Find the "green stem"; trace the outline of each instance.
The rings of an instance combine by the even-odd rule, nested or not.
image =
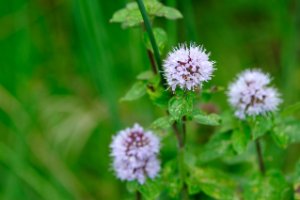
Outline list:
[[[186,124],[185,126],[186,120],[186,116],[183,116],[182,119],[181,123],[182,127],[182,131],[179,143],[179,153],[178,157],[179,167],[179,171],[181,178],[181,179],[183,182],[182,190],[181,195],[181,199],[187,200],[189,199],[188,195],[187,186],[185,182],[186,176],[186,168],[184,160],[185,143],[186,131]]]
[[[265,174],[265,167],[264,163],[263,158],[261,147],[259,139],[256,139],[255,142],[256,149],[258,161],[259,168],[261,173],[264,174]]]
[[[138,200],[142,200],[142,196],[140,192],[138,191],[136,191],[136,198],[134,199]]]
[[[158,47],[153,33],[150,21],[148,16],[144,5],[143,0],[137,0],[138,5],[145,25],[146,30],[148,34],[150,41],[154,54],[154,55],[158,68],[157,72],[158,71],[162,71],[161,67],[162,67],[161,57],[160,56]],[[162,80],[164,80],[162,76],[162,73],[160,73]]]

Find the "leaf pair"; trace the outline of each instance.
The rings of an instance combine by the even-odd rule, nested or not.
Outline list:
[[[126,7],[115,12],[113,16],[110,20],[110,22],[121,23],[122,27],[125,28],[137,26],[143,23],[143,20],[136,2],[131,2],[126,5]],[[163,4],[156,0],[144,0],[145,7],[147,12],[150,17],[150,18],[157,17],[164,17],[168,19],[174,20],[177,19],[182,18],[182,15],[177,9],[163,5]]]

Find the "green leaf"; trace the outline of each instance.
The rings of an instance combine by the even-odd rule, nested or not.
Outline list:
[[[169,104],[169,112],[175,121],[181,120],[182,117],[192,112],[193,108],[193,99],[191,96],[182,94],[184,95],[175,96],[170,99]]]
[[[127,3],[126,7],[115,12],[110,20],[110,22],[117,23],[121,23],[121,27],[125,28],[137,26],[143,23],[143,19],[139,10],[138,6],[136,2],[129,2],[131,3]],[[160,17],[164,17],[168,19],[175,19],[182,18],[182,16],[180,12],[174,8],[168,7],[163,5],[163,4],[156,0],[144,0],[145,7],[148,15],[149,15],[150,19],[152,19],[156,16]]]
[[[173,160],[167,162],[164,166],[162,172],[162,176],[165,186],[166,184],[166,189],[168,193],[171,197],[176,197],[181,191],[181,189],[183,185],[183,183],[179,176],[178,169],[177,159],[173,159]]]
[[[296,199],[300,199],[300,160],[299,160],[296,165],[295,170],[293,181],[294,183],[294,198]]]
[[[160,10],[159,9],[157,13],[156,11],[156,15],[159,16],[163,16],[167,18],[168,19],[174,20],[179,19],[183,17],[181,13],[176,9],[171,7],[163,6]]]
[[[126,183],[126,187],[127,191],[129,191],[131,193],[135,193],[137,191],[139,187],[139,183],[136,181],[129,181],[127,182]]]
[[[244,189],[244,199],[247,200],[288,200],[292,199],[292,189],[290,185],[289,185],[280,171],[278,171],[272,170],[274,171],[270,171],[264,176],[258,175],[253,177],[246,185]]]
[[[244,132],[238,129],[232,133],[231,138],[233,149],[239,154],[243,153],[247,148],[249,143],[251,140],[251,133],[249,132]]]
[[[273,139],[277,145],[281,148],[286,148],[288,145],[290,141],[289,135],[285,133],[284,129],[281,127],[275,127],[271,133]]]
[[[213,136],[204,146],[202,150],[199,155],[199,161],[202,162],[207,162],[224,156],[225,155],[232,154],[233,150],[231,144],[231,131],[227,131],[227,132],[218,133]]]
[[[270,117],[264,116],[259,116],[254,119],[254,127],[252,133],[252,139],[255,140],[260,137],[261,137],[265,134],[272,129],[273,125],[272,119]]]
[[[281,133],[282,134],[286,134],[289,139],[289,142],[292,143],[300,142],[300,133],[299,135],[300,129],[300,121],[296,119],[290,117],[288,118],[277,118],[276,127]]]
[[[146,83],[142,82],[136,82],[125,95],[125,96],[121,98],[121,101],[132,101],[140,98],[144,95],[146,94]]]
[[[159,28],[153,28],[153,33],[157,43],[157,45],[159,49],[160,53],[162,53],[167,43],[167,35],[165,31],[163,29]],[[149,37],[147,33],[145,31],[144,35],[144,39],[145,43],[147,49],[151,50],[153,53],[152,45],[151,45]]]
[[[297,111],[300,110],[300,102],[296,102],[298,103],[291,105],[284,109],[281,113],[282,116],[286,116],[291,115]]]
[[[221,119],[219,115],[213,113],[213,114],[206,115],[204,114],[197,114],[193,116],[193,120],[198,123],[201,124],[213,126],[217,126],[220,125]]]
[[[164,116],[166,117],[161,117],[157,119],[151,124],[151,128],[154,129],[167,129],[171,127],[173,122],[173,120],[168,116]]]
[[[145,184],[141,185],[139,185],[139,189],[138,189],[141,193],[143,197],[143,199],[150,200],[154,200],[158,198],[161,192],[162,184],[160,179],[157,179],[153,180],[150,179],[146,180]]]
[[[222,172],[215,169],[209,168],[198,168],[192,167],[194,168],[190,168],[190,174],[187,178],[186,182],[188,187],[189,194],[193,195],[198,193],[201,191],[205,193],[207,195],[215,199],[220,200],[233,200],[238,199],[237,192],[236,193],[237,186],[235,182],[230,178],[230,176]]]
[[[162,87],[160,83],[160,77],[157,75],[148,81],[147,88],[147,92],[150,98],[154,104],[162,108],[167,108],[170,97],[171,96],[169,92]]]
[[[110,22],[121,23],[123,28],[132,27],[136,26],[142,23],[143,21],[142,17],[138,8],[138,6],[136,2],[131,2],[127,4],[125,8],[121,9],[118,11],[116,11],[110,21]]]
[[[136,78],[139,80],[148,80],[154,78],[154,74],[153,73],[151,70],[146,70],[148,71],[145,71],[139,74]]]

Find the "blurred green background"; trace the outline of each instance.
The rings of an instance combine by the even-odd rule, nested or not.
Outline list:
[[[110,24],[109,20],[115,11],[125,6],[128,1],[80,0],[16,0],[0,2],[0,199],[44,199],[49,200],[82,199],[123,199],[126,194],[125,186],[115,178],[110,168],[109,145],[112,136],[117,130],[131,125],[137,121],[146,127],[163,112],[153,106],[146,96],[136,102],[119,102],[120,97],[129,89],[137,74],[150,68],[143,40],[143,34],[140,28],[122,30],[119,24]],[[155,20],[155,25],[165,29],[169,37],[167,51],[179,42],[192,41],[204,45],[216,62],[217,70],[211,84],[225,86],[244,68],[260,68],[274,76],[273,82],[279,89],[284,100],[284,106],[300,100],[300,2],[296,0],[176,0],[163,0],[166,5],[175,7],[182,12],[184,18],[177,21]],[[220,93],[212,99],[223,110],[228,109],[225,93]],[[290,159],[298,159],[296,154]]]

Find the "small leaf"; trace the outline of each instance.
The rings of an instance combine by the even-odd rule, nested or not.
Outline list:
[[[225,155],[232,154],[233,151],[231,145],[231,131],[227,131],[227,132],[218,133],[214,135],[211,138],[204,146],[201,152],[200,151],[199,160],[201,162],[208,162],[213,160],[219,158],[223,157]]]
[[[167,108],[170,97],[170,93],[161,86],[160,82],[160,78],[158,75],[154,77],[148,81],[147,88],[147,92],[150,98],[154,104],[162,108]]]
[[[150,70],[146,70],[148,71],[145,71],[139,74],[137,77],[138,80],[148,80],[154,78],[154,75],[152,71]]]
[[[164,6],[155,14],[158,16],[163,16],[167,18],[168,19],[174,20],[179,19],[183,17],[181,13],[177,9],[170,7]]]
[[[183,116],[188,114],[192,112],[193,108],[193,99],[191,96],[187,95],[181,95],[179,96],[175,96],[170,99],[169,104],[169,112],[173,119],[177,121],[180,120]]]
[[[198,168],[192,167],[194,168],[190,168],[190,175],[187,179],[187,183],[189,194],[193,195],[198,193],[201,191],[205,193],[207,195],[215,199],[220,200],[233,200],[238,199],[237,193],[236,190],[237,185],[236,184],[230,177],[230,176],[222,172],[215,169],[209,168]]]
[[[153,33],[156,40],[157,45],[159,49],[160,53],[162,53],[167,43],[167,35],[166,33],[163,29],[159,28],[153,28]],[[145,44],[147,49],[151,50],[153,53],[153,51],[148,34],[147,33],[146,31],[144,34],[144,38]]]
[[[171,118],[168,116],[164,116],[166,117],[161,117],[156,120],[151,124],[151,128],[154,129],[167,129],[171,127],[173,122]]]
[[[139,185],[139,190],[141,193],[143,197],[143,199],[149,200],[153,200],[158,198],[161,192],[161,188],[162,186],[161,181],[160,179],[156,179],[154,180],[148,179],[143,185]]]
[[[286,116],[291,115],[297,111],[300,110],[300,102],[296,102],[298,103],[291,105],[284,109],[281,113],[282,116]]]
[[[123,28],[134,27],[140,25],[143,21],[143,19],[137,4],[136,2],[129,2],[131,3],[127,3],[126,7],[115,12],[109,22],[120,23]],[[145,7],[148,15],[149,15],[150,19],[152,19],[156,16],[163,17],[165,17],[169,19],[177,19],[182,17],[181,13],[179,11],[174,8],[164,6],[163,4],[156,0],[144,0]]]
[[[217,126],[220,125],[221,119],[219,115],[213,113],[213,114],[206,115],[204,114],[197,114],[193,116],[193,120],[198,123],[201,124],[213,126]]]
[[[285,179],[285,178],[280,171],[272,170],[274,171],[269,171],[264,177],[259,175],[255,176],[253,176],[252,180],[248,182],[245,187],[244,198],[246,200],[258,200],[256,199],[263,200],[288,200],[292,199],[292,189]]]
[[[132,101],[140,98],[144,95],[146,94],[146,84],[143,82],[136,82],[130,89],[126,94],[125,96],[121,98],[121,101]]]
[[[132,27],[136,26],[142,23],[143,21],[142,17],[138,8],[138,6],[136,2],[131,2],[127,4],[126,7],[115,12],[113,16],[110,21],[110,22],[121,23],[123,28]]]
[[[248,145],[251,140],[251,136],[250,132],[243,132],[239,130],[235,130],[232,134],[231,137],[232,145],[234,150],[239,154],[243,153],[247,148]]]
[[[126,184],[126,186],[127,190],[131,193],[135,193],[138,189],[139,187],[139,183],[136,181],[128,181]]]
[[[271,133],[273,139],[278,146],[282,148],[286,148],[288,145],[290,141],[289,135],[285,133],[284,129],[283,129],[280,127],[275,127],[273,131]]]
[[[253,134],[252,136],[253,138],[251,139],[255,140],[260,137],[261,137],[269,131],[270,131],[273,125],[273,123],[270,117],[262,116],[258,117],[256,117],[254,123],[254,127],[252,133]]]
[[[181,191],[181,190],[183,183],[179,176],[178,169],[177,159],[173,159],[173,160],[167,162],[164,166],[162,172],[162,176],[165,186],[166,184],[166,189],[168,193],[171,197],[176,197]]]

